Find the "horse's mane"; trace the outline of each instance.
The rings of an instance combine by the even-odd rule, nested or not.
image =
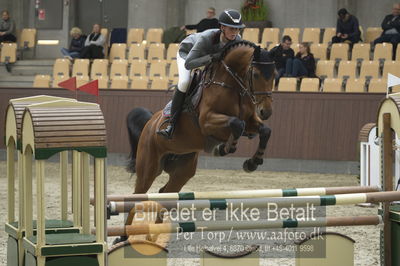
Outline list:
[[[238,47],[245,46],[256,49],[257,47],[257,45],[249,41],[243,40],[239,40],[241,41],[236,41],[228,43],[226,46],[225,45],[221,54],[221,59],[224,59],[227,54],[232,50]]]
[[[274,71],[275,66],[271,57],[269,53],[269,52],[257,45],[252,42],[244,40],[240,40],[242,41],[236,41],[228,43],[223,49],[220,59],[224,61],[225,58],[229,53],[237,48],[242,47],[254,48],[253,57],[253,63],[255,63],[257,68],[261,71],[266,79],[270,79]],[[273,64],[268,64],[264,65],[260,64],[260,62],[270,62]]]

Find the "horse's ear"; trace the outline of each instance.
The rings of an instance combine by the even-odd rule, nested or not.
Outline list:
[[[259,61],[260,57],[261,48],[260,46],[256,46],[254,51],[253,58],[254,56],[254,61]]]

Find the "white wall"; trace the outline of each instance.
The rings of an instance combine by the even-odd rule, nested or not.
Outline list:
[[[209,7],[214,7],[216,10],[216,16],[218,17],[221,12],[226,9],[230,8],[240,10],[243,0],[187,0],[185,10],[185,24],[196,24],[202,19],[206,17],[206,12]]]
[[[364,29],[367,27],[373,27],[380,26],[382,21],[385,16],[391,13],[392,7],[394,3],[400,2],[400,1],[388,0],[378,0],[380,1],[372,0],[357,0],[357,9],[356,13],[355,13]]]
[[[60,51],[61,47],[69,48],[69,32],[71,27],[70,13],[73,12],[73,6],[71,1],[67,6],[64,1],[63,12],[63,16],[62,29],[58,30],[49,30],[41,29],[43,30],[38,30],[37,35],[38,40],[42,39],[59,40],[59,45],[36,45],[36,58],[38,59],[59,58],[63,56]],[[31,7],[32,17],[34,16],[34,9],[35,8]]]
[[[268,9],[268,19],[272,21],[274,27],[284,28],[285,27],[298,27],[302,28],[307,27],[331,27],[335,25],[337,8],[337,1],[317,0],[299,0],[295,1],[291,0],[266,0],[266,4]]]
[[[337,14],[338,9],[343,7],[347,8],[349,12],[357,16],[360,22],[363,27],[379,26],[385,15],[390,14],[392,5],[400,0],[264,0],[268,10],[268,19],[272,21],[274,27],[298,27],[302,28],[307,27],[331,27],[336,26]],[[240,9],[244,0],[187,0],[185,8],[185,24],[192,24],[196,23],[205,17],[206,11],[209,6],[215,7],[218,15],[223,9],[230,8]]]
[[[167,0],[129,0],[128,27],[131,28],[141,28],[139,27],[148,28],[158,28],[160,27],[165,28],[167,21],[167,17],[166,13],[167,7]]]

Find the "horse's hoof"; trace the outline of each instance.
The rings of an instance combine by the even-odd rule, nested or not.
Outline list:
[[[236,146],[232,146],[231,148],[230,146],[229,153],[233,153],[237,150]]]
[[[249,173],[255,171],[257,169],[258,165],[254,163],[251,159],[246,160],[243,164],[243,169],[244,171]]]
[[[262,165],[263,163],[263,159],[261,158],[254,158],[253,160],[256,165]]]
[[[221,156],[219,154],[219,145],[217,146],[215,146],[212,151],[212,155],[216,157],[217,157]]]
[[[225,152],[225,144],[220,144],[216,146],[213,150],[213,155],[216,156],[224,156],[228,153]]]

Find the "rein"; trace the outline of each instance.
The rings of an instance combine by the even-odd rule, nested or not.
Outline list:
[[[253,69],[254,65],[261,64],[267,65],[272,64],[274,64],[274,62],[262,62],[252,61],[252,62],[246,74],[246,77],[250,76],[249,82],[248,86],[246,86],[246,82],[225,63],[224,60],[220,60],[225,69],[232,77],[238,84],[240,87],[240,91],[239,93],[241,97],[248,96],[253,104],[256,105],[257,103],[256,96],[261,95],[265,95],[268,97],[272,97],[272,91],[267,91],[255,92],[253,86]],[[228,88],[232,88],[233,87],[223,82],[216,81],[214,80],[215,76],[215,71],[214,74],[212,78],[209,83],[209,84],[213,84]]]

